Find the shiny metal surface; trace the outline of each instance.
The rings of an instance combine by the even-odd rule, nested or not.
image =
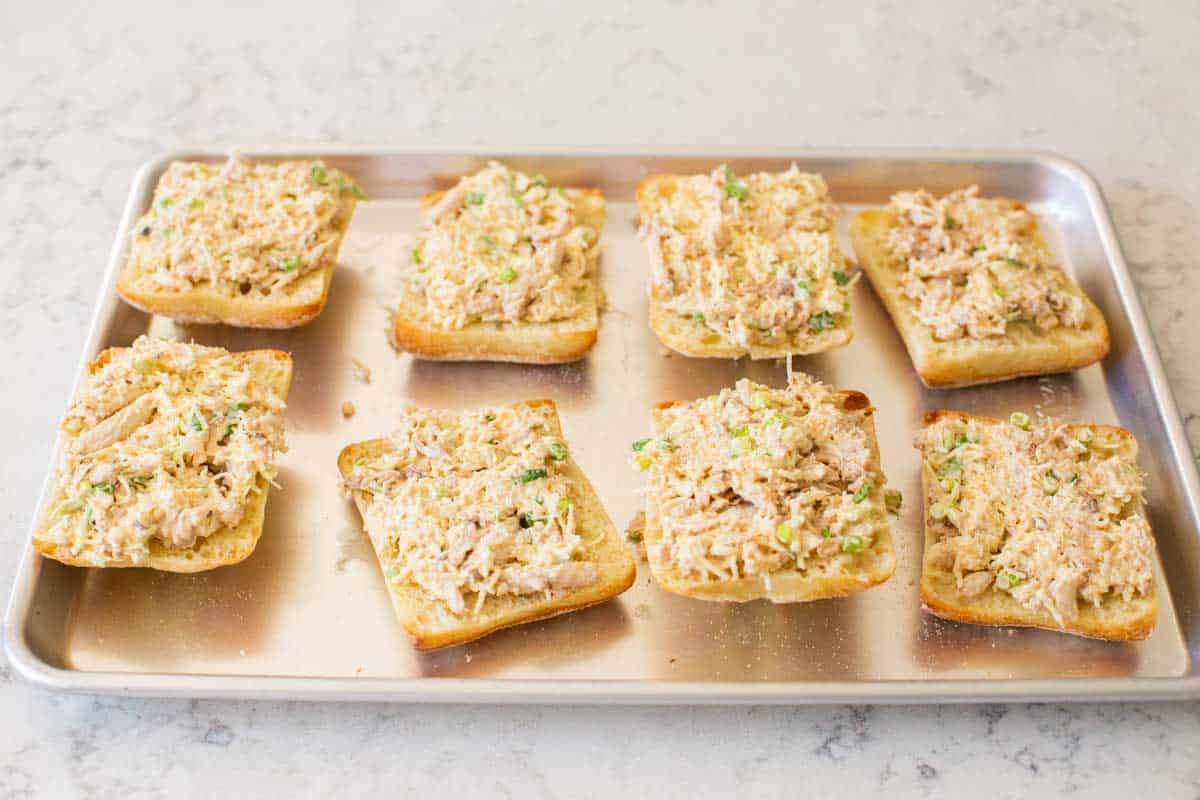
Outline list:
[[[112,293],[112,276],[123,255],[124,235],[118,238],[84,358],[147,331],[235,349],[278,347],[294,353],[295,375],[288,411],[289,449],[269,501],[265,531],[255,554],[242,564],[191,577],[140,570],[88,570],[66,567],[26,552],[6,618],[8,656],[22,675],[49,688],[103,693],[291,698],[591,702],[724,702],[923,701],[1200,696],[1199,545],[1196,475],[1172,400],[1098,190],[1084,172],[1054,156],[1016,153],[790,153],[657,155],[586,151],[567,155],[497,154],[556,182],[598,186],[610,200],[600,277],[610,302],[595,350],[581,363],[553,367],[415,362],[387,344],[389,307],[416,222],[416,197],[487,160],[468,152],[422,153],[364,150],[317,153],[359,179],[372,201],[358,206],[324,313],[306,328],[276,332],[179,325],[127,308]],[[710,604],[660,592],[643,562],[635,586],[615,601],[560,618],[504,631],[470,645],[420,655],[408,645],[396,622],[358,514],[337,492],[335,456],[345,443],[382,434],[402,402],[460,408],[544,396],[557,401],[572,448],[620,528],[639,507],[641,479],[627,466],[627,443],[650,429],[649,409],[656,401],[708,394],[742,376],[782,385],[784,364],[693,360],[665,354],[646,324],[645,257],[634,235],[632,190],[647,172],[705,170],[727,158],[738,171],[781,168],[791,161],[824,174],[847,213],[915,184],[941,191],[969,183],[1031,202],[1042,215],[1050,241],[1105,313],[1113,335],[1113,352],[1104,364],[1073,374],[937,393],[922,388],[886,315],[865,283],[855,289],[856,336],[850,347],[794,363],[834,385],[866,391],[876,407],[882,457],[890,485],[904,491],[904,513],[893,521],[899,566],[891,582],[854,597],[793,606]],[[1160,620],[1152,638],[1137,644],[1100,643],[1047,632],[971,627],[922,615],[916,598],[922,543],[918,464],[910,440],[923,413],[938,406],[1002,416],[1017,408],[1128,426],[1141,442],[1152,519],[1166,573],[1159,567]],[[121,229],[147,204],[155,179],[169,158],[205,155],[200,151],[163,157],[138,173]],[[370,385],[354,380],[351,357],[372,368]],[[339,410],[345,399],[356,404],[358,415],[344,421]],[[257,156],[308,155],[275,150]]]

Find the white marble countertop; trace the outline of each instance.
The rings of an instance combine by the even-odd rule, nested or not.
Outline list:
[[[1194,443],[1200,441],[1200,352],[1193,337],[1200,280],[1200,177],[1195,154],[1200,135],[1200,16],[1194,3],[1004,4],[991,13],[934,2],[834,4],[801,13],[745,1],[721,9],[705,4],[643,2],[567,13],[555,2],[437,9],[421,4],[280,3],[268,10],[191,13],[131,2],[69,6],[52,2],[11,4],[0,19],[0,334],[6,342],[3,394],[0,587],[9,587],[120,210],[136,166],[166,148],[188,143],[621,144],[1028,147],[1056,150],[1085,164],[1105,189]],[[446,707],[127,700],[49,695],[22,685],[0,659],[0,797],[320,796],[471,791],[475,796],[598,797],[654,790],[655,796],[861,796],[883,789],[898,797],[923,795],[1193,797],[1200,793],[1200,704],[778,708],[634,708]]]

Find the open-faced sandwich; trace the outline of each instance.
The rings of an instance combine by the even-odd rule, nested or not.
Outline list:
[[[920,378],[930,387],[961,386],[1082,368],[1105,357],[1110,343],[1102,314],[1055,260],[1038,229],[1037,219],[1020,201],[981,197],[975,185],[938,198],[924,190],[898,192],[886,208],[862,211],[851,221],[850,234],[859,262],[890,314],[905,343]]]
[[[282,414],[291,376],[291,359],[285,352],[266,350],[231,353],[226,350],[142,336],[131,347],[106,349],[90,365],[81,390],[68,409],[63,424],[65,451],[54,475],[50,498],[33,536],[34,547],[46,556],[68,564],[95,567],[145,567],[174,572],[195,572],[241,561],[253,551],[262,532],[267,492],[275,473],[275,455],[284,449]]]
[[[392,436],[348,445],[338,458],[344,488],[352,494],[381,565],[398,619],[417,648],[426,649],[464,643],[505,627],[561,614],[607,600],[631,586],[637,568],[582,470],[573,462],[552,401],[531,401],[510,406],[462,412],[409,408]]]
[[[292,328],[313,320],[324,308],[341,241],[361,192],[348,177],[320,161],[253,163],[234,155],[223,166],[194,162],[173,162],[158,181],[150,208],[136,223],[131,235],[128,260],[116,279],[120,297],[141,310],[189,323],[215,323],[254,328]]]
[[[644,536],[647,557],[655,578],[668,591],[707,600],[744,601],[765,598],[777,603],[805,601],[850,594],[886,581],[896,568],[885,504],[898,505],[898,497],[885,491],[870,403],[861,392],[838,391],[800,373],[793,375],[786,389],[774,389],[742,379],[733,388],[692,402],[663,404],[654,413],[655,436],[633,442],[635,464],[648,473]]]
[[[664,345],[687,356],[735,358],[748,354],[755,359],[821,352],[847,344],[852,337],[849,291],[852,279],[833,232],[837,211],[822,177],[791,168],[781,173],[756,173],[739,177],[725,164],[708,175],[653,175],[641,181],[636,192],[641,235],[650,256],[649,312],[651,327]]]
[[[426,194],[421,200],[426,226],[417,234],[393,323],[393,341],[397,347],[423,359],[539,363],[561,363],[581,359],[597,341],[599,310],[596,272],[600,234],[606,215],[604,198],[597,190],[551,187],[542,176],[530,176],[492,161],[484,170],[462,179],[451,190]]]
[[[944,618],[977,624],[1039,627],[1103,639],[1128,640],[1146,638],[1158,618],[1154,584],[1155,544],[1143,509],[1142,476],[1136,463],[1137,445],[1131,434],[1120,427],[1032,420],[1020,411],[1006,421],[948,411],[933,411],[915,442],[923,457],[922,474],[926,510],[924,563],[920,591],[925,610]]]

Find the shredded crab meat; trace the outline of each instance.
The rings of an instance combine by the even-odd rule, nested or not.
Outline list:
[[[710,174],[682,177],[669,195],[662,196],[650,213],[643,212],[639,234],[649,250],[652,267],[650,291],[668,310],[706,325],[711,344],[723,339],[741,345],[781,346],[803,342],[823,331],[843,324],[849,308],[848,291],[852,278],[832,232],[838,211],[821,176],[800,172],[795,165],[781,173],[756,173],[739,178],[725,165]]]
[[[595,563],[579,559],[586,545],[572,484],[565,470],[567,445],[553,432],[550,408],[523,406],[463,412],[409,408],[382,453],[353,463],[344,480],[344,489],[372,494],[365,513],[367,528],[382,552],[391,554],[387,570],[390,581],[415,583],[459,615],[468,610],[468,595],[474,594],[475,611],[492,595],[556,595],[593,582],[599,577]]]
[[[47,539],[68,546],[73,554],[92,551],[109,560],[128,558],[138,564],[146,559],[153,539],[182,548],[242,520],[247,503],[262,479],[273,480],[275,455],[284,450],[282,421],[283,401],[248,365],[224,350],[142,336],[129,348],[117,350],[69,407],[62,427],[72,438],[55,474],[59,485],[65,487],[65,499],[54,511]]]
[[[872,546],[883,519],[868,498],[882,491],[882,479],[862,424],[866,408],[847,408],[839,392],[801,373],[795,373],[786,389],[773,389],[744,379],[719,394],[662,410],[656,436],[633,443],[635,465],[649,473],[648,490],[655,501],[662,537],[653,544],[662,560],[686,575],[718,580],[769,574],[784,569],[821,569]]]
[[[1014,324],[1028,324],[1040,332],[1060,327],[1080,328],[1085,320],[1085,305],[1072,283],[1035,236],[1036,218],[1022,204],[1008,199],[979,197],[976,185],[937,198],[924,190],[897,192],[888,208],[895,220],[886,245],[892,254],[906,265],[900,284],[905,297],[913,304],[918,319],[938,340],[977,339],[1005,335]]]
[[[287,287],[314,270],[327,266],[336,253],[345,224],[342,194],[362,194],[346,176],[318,161],[287,162],[278,164],[252,163],[235,154],[222,167],[196,162],[172,162],[157,185],[151,209],[138,220],[132,233],[134,253],[142,263],[153,265],[149,277],[159,288],[185,291],[204,284],[233,296],[255,293],[267,295]]]
[[[1150,590],[1153,579],[1154,542],[1146,518],[1139,512],[1142,496],[1142,476],[1133,460],[1120,448],[1124,445],[1090,429],[1047,419],[1033,424],[1018,415],[1017,423],[942,418],[919,433],[916,441],[934,482],[927,514],[939,537],[929,556],[936,567],[952,571],[964,596],[977,596],[991,588],[1008,593],[1025,608],[1049,613],[1060,625],[1078,617],[1080,603],[1099,606],[1111,597],[1127,601]]]
[[[484,170],[464,178],[443,196],[427,215],[428,226],[418,233],[410,258],[409,287],[420,295],[430,320],[445,329],[459,329],[476,322],[549,322],[577,317],[582,312],[597,253],[599,232],[578,219],[575,204],[563,189],[549,187],[541,176],[530,176],[492,161]]]

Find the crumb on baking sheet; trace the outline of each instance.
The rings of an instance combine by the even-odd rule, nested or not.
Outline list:
[[[371,371],[369,367],[356,358],[351,358],[354,377],[361,382],[369,384],[371,381]]]
[[[349,401],[344,401],[341,406],[341,412],[343,417],[347,419],[355,415],[356,411],[355,405]]]
[[[646,561],[646,553],[644,540],[645,530],[645,512],[639,511],[630,521],[626,530],[626,538],[636,557],[640,560]]]

